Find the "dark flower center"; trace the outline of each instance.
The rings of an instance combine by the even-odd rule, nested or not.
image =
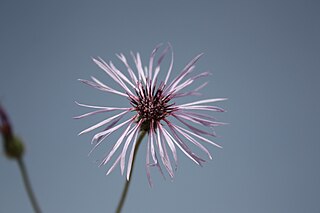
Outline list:
[[[149,123],[153,120],[154,124],[163,119],[167,116],[173,111],[174,111],[174,107],[171,107],[175,104],[168,104],[171,99],[169,95],[164,96],[163,91],[164,86],[159,86],[159,87],[155,92],[154,87],[151,91],[151,89],[147,90],[147,89],[144,85],[140,90],[136,90],[136,92],[137,96],[134,98],[130,97],[132,106],[133,106],[139,115],[138,121],[139,120],[143,119],[145,123]]]

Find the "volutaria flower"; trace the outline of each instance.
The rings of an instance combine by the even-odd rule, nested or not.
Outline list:
[[[225,112],[222,108],[210,104],[225,100],[225,98],[218,98],[199,100],[193,102],[181,104],[175,104],[174,99],[200,95],[199,90],[203,88],[207,83],[201,85],[190,91],[185,91],[185,89],[199,79],[208,76],[210,72],[204,72],[192,77],[187,77],[195,70],[195,64],[203,54],[200,54],[190,61],[179,74],[173,80],[169,81],[171,73],[173,69],[173,52],[170,44],[163,48],[162,53],[157,57],[157,53],[162,46],[160,43],[152,52],[150,56],[148,66],[143,67],[140,55],[131,53],[135,67],[133,69],[129,64],[126,57],[122,54],[116,55],[125,66],[127,71],[127,76],[121,71],[111,62],[108,63],[100,58],[93,58],[94,62],[119,85],[122,91],[114,89],[93,77],[89,80],[78,79],[82,82],[99,90],[116,95],[122,96],[128,100],[128,107],[100,106],[88,105],[76,102],[79,106],[94,109],[94,111],[75,117],[78,119],[100,113],[106,113],[114,111],[120,112],[80,132],[79,135],[90,132],[99,128],[104,128],[94,135],[92,139],[93,148],[90,153],[114,132],[120,129],[124,129],[111,149],[100,163],[100,166],[107,164],[111,159],[115,159],[113,163],[107,172],[108,175],[120,163],[121,174],[124,174],[127,153],[130,145],[131,149],[127,163],[127,180],[129,180],[132,164],[137,143],[137,139],[139,132],[143,131],[147,132],[146,151],[146,171],[149,182],[151,186],[150,167],[158,167],[162,174],[161,164],[163,165],[172,179],[178,163],[177,148],[197,164],[201,166],[205,160],[198,156],[190,149],[188,145],[192,144],[204,152],[212,160],[211,154],[203,144],[207,143],[220,148],[222,147],[206,137],[215,136],[213,128],[224,124],[215,120],[214,117],[200,112]],[[171,52],[171,59],[165,74],[164,80],[159,80],[160,66],[167,52]],[[161,163],[158,157],[160,155]]]

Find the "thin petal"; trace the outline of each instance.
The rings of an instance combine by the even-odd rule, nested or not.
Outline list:
[[[168,89],[169,89],[169,92],[173,90],[175,86],[176,85],[189,73],[193,70],[194,66],[193,66],[197,61],[203,54],[204,53],[202,53],[198,55],[193,59],[191,60],[181,72],[170,84],[167,88]],[[167,91],[167,90],[165,91],[166,93]]]
[[[103,130],[103,134],[99,133],[94,136],[91,142],[92,145],[95,140],[96,140],[96,143],[89,153],[88,155],[92,155],[91,154],[102,142],[105,139],[114,132],[121,127],[130,121],[132,119],[130,119],[126,121],[118,125],[119,126],[111,127],[114,125],[119,121],[117,120],[113,122],[113,123],[108,126],[113,128],[107,128],[104,132]],[[97,136],[98,135],[100,136]]]
[[[149,79],[152,79],[153,63],[155,56],[155,55],[158,50],[162,45],[163,44],[160,44],[156,46],[152,52],[150,56],[149,63],[149,73],[148,75]]]
[[[166,78],[165,79],[164,84],[167,84],[169,78],[173,67],[173,63],[174,59],[173,49],[170,43],[168,43],[168,45],[171,50],[171,59],[169,67]]]
[[[133,82],[133,83],[130,81],[129,80],[126,76],[121,73],[123,72],[121,72],[115,67],[111,61],[109,63],[111,68],[112,68],[114,72],[116,72],[119,77],[120,75],[121,80],[122,79],[129,84],[132,88],[136,88],[137,87],[133,84],[136,84],[136,82]]]
[[[173,114],[171,115],[174,117],[189,128],[191,130],[196,133],[204,134],[207,135],[211,136],[215,136],[215,134],[204,131],[197,128],[189,124],[180,118],[180,116],[177,116]]]
[[[155,133],[153,129],[154,125],[154,124],[152,121],[150,124],[150,134],[149,132],[150,138],[150,150],[152,157],[154,163],[153,164],[149,164],[149,166],[157,166],[159,171],[165,180],[165,177],[158,160],[157,155],[155,151],[154,144],[155,137]]]
[[[168,172],[171,178],[173,178],[173,172],[169,157],[168,156],[165,148],[165,144],[163,144],[163,142],[161,138],[161,134],[160,131],[159,131],[156,132],[157,136],[157,144],[160,152],[160,156],[162,160],[163,165],[164,165]],[[158,130],[159,130],[160,126],[159,122],[157,125],[158,127],[157,131]]]
[[[170,46],[167,46],[162,52],[158,60],[157,65],[155,69],[155,73],[152,80],[151,87],[155,86],[155,82],[157,81],[157,77],[160,71],[160,65],[162,62],[165,56],[170,48]]]
[[[175,162],[175,170],[177,169],[178,161],[178,159],[176,149],[174,144],[171,139],[169,135],[170,135],[167,131],[167,130],[161,127],[162,134],[163,134],[168,144],[170,149],[171,149]]]
[[[75,119],[79,119],[89,116],[93,115],[98,113],[109,112],[117,110],[129,110],[132,108],[120,108],[114,107],[110,107],[107,109],[103,109],[97,110],[87,113],[77,116],[74,117]]]
[[[132,146],[131,152],[129,157],[127,169],[127,181],[129,181],[130,177],[131,171],[133,160],[135,150],[137,141],[138,132],[136,132],[136,133],[133,145]]]
[[[174,94],[181,90],[190,85],[197,79],[201,77],[204,77],[209,75],[211,73],[207,72],[204,72],[200,74],[188,79],[179,85],[177,85],[174,89]]]
[[[181,109],[192,110],[205,110],[210,111],[221,112],[225,112],[225,110],[219,107],[213,106],[198,105],[196,106],[176,106]]]
[[[74,102],[79,106],[86,107],[86,108],[101,109],[108,109],[109,107],[100,106],[88,105],[80,103],[76,101]]]
[[[116,126],[112,128],[98,133],[94,135],[93,139],[92,137],[92,142],[100,138],[100,137],[104,137],[105,140],[105,137],[103,136],[108,136],[113,132],[117,130],[127,123],[131,121],[131,122],[137,117],[135,116],[131,118],[120,124],[119,124]],[[100,140],[99,143],[101,142]]]
[[[136,83],[138,82],[137,78],[132,69],[127,62],[126,57],[122,54],[116,56],[124,63],[124,64],[127,68],[129,74],[131,78],[132,82]]]
[[[128,95],[119,91],[116,90],[104,84],[97,79],[95,77],[91,76],[92,80],[98,85],[101,87],[106,89],[106,91],[111,93],[118,94],[123,96],[128,97]]]
[[[77,79],[81,82],[85,84],[95,88],[96,89],[106,92],[112,93],[120,95],[127,97],[127,95],[126,94],[113,89],[105,85],[103,86],[91,81],[82,79]]]
[[[227,98],[216,98],[214,99],[207,99],[193,102],[185,104],[179,105],[178,107],[182,106],[181,107],[191,106],[199,104],[209,103],[221,101],[227,100]]]
[[[224,125],[226,125],[226,123],[214,121],[204,119],[200,118],[190,115],[189,116],[186,112],[186,114],[180,114],[179,117],[190,121],[195,123],[200,124],[204,126],[209,126],[214,127]]]
[[[113,121],[105,128],[104,129],[103,131],[109,130],[109,129],[114,127],[122,118],[124,116],[121,116],[119,117]],[[96,143],[100,143],[98,142],[102,141],[107,137],[109,136],[106,135],[104,136],[99,136],[101,137],[97,138]]]
[[[93,58],[93,61],[103,70],[115,81],[128,93],[133,95],[133,94],[124,83],[119,76],[115,72],[105,61],[100,58],[99,59],[99,60]]]
[[[188,96],[193,96],[198,95],[198,96],[202,94],[198,93],[198,91],[205,87],[208,83],[209,82],[206,82],[204,83],[195,89],[188,92],[182,93],[177,93],[171,96],[173,98],[178,98]]]
[[[175,129],[182,135],[187,139],[198,147],[206,153],[211,160],[212,158],[212,157],[209,151],[201,144],[188,134],[184,132],[177,128],[179,126],[174,126]]]
[[[186,73],[180,77],[182,78],[179,79],[172,85],[170,90],[168,91],[170,92],[175,91],[177,86],[184,77],[188,74],[192,72],[195,68],[195,66],[191,66],[187,71],[188,72],[184,72]]]
[[[132,131],[127,138],[127,139],[124,145],[121,155],[121,163],[120,161],[121,174],[123,175],[125,164],[125,160],[127,149],[131,142],[134,135],[135,134],[137,133],[141,124],[137,124],[132,130]]]
[[[146,171],[148,182],[151,188],[153,185],[150,172],[150,136],[148,136],[147,148],[146,155],[146,167],[145,165]]]
[[[82,131],[77,135],[80,135],[86,133],[102,126],[108,123],[116,118],[129,112],[129,110],[127,110],[125,111],[120,113],[114,116],[104,120],[86,129]]]
[[[151,148],[151,153],[153,160],[154,164],[157,164],[158,163],[155,152],[154,143],[154,133],[152,129],[150,129],[150,134]]]
[[[126,129],[119,138],[107,156],[101,163],[100,165],[104,165],[108,163],[108,162],[114,154],[119,147],[126,136],[133,122],[134,121],[131,121]]]
[[[197,164],[201,166],[203,164],[200,162],[204,162],[206,161],[202,159],[194,154],[190,149],[180,138],[173,127],[173,124],[169,122],[169,121],[165,119],[164,121],[167,123],[170,129],[173,134],[174,138],[171,138],[173,141],[179,148],[182,152]]]
[[[222,148],[222,146],[206,138],[192,132],[185,129],[185,128],[179,126],[175,126],[178,128],[184,131],[185,132],[190,134],[202,140],[203,141],[213,145],[219,148]]]
[[[186,111],[179,110],[174,113],[179,114],[186,114],[191,115],[195,117],[207,119],[212,120],[216,120],[215,118],[211,116],[206,114],[198,113],[190,111],[184,112]]]
[[[119,155],[115,162],[113,164],[109,169],[106,174],[107,175],[108,175],[114,170],[115,166],[119,163],[121,156],[122,155]]]
[[[146,77],[143,70],[142,66],[141,57],[140,59],[140,55],[138,52],[136,58],[135,55],[131,52],[132,57],[135,63],[136,67],[138,71],[139,77],[139,81],[141,77],[141,80],[142,78],[144,84],[146,85]]]

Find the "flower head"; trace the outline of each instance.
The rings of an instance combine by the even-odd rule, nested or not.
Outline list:
[[[21,158],[23,156],[24,152],[24,146],[22,142],[18,137],[13,134],[12,126],[11,125],[7,114],[2,106],[0,104],[0,133],[2,134],[3,140],[4,149],[5,153],[8,158],[17,159]]]
[[[200,165],[205,161],[194,153],[188,146],[190,142],[206,153],[210,159],[212,158],[209,152],[202,143],[208,143],[220,148],[221,146],[203,136],[215,136],[214,131],[205,131],[195,126],[203,126],[212,130],[215,126],[223,125],[223,123],[217,121],[209,115],[201,113],[202,111],[207,112],[211,111],[218,112],[224,112],[222,108],[207,104],[225,100],[225,98],[206,99],[178,105],[171,100],[183,97],[200,95],[199,90],[207,85],[204,83],[195,89],[185,92],[182,91],[192,84],[198,79],[209,75],[209,72],[204,72],[192,77],[187,77],[195,69],[195,64],[202,55],[200,54],[190,61],[180,73],[170,83],[169,80],[173,66],[173,54],[171,45],[169,43],[159,56],[156,64],[154,64],[156,54],[163,45],[158,45],[152,52],[150,56],[148,67],[143,68],[139,53],[132,56],[138,76],[135,73],[127,61],[126,57],[122,54],[117,55],[127,69],[128,76],[117,69],[112,62],[108,63],[100,58],[92,60],[121,87],[123,91],[116,90],[104,84],[94,77],[90,80],[79,79],[81,82],[108,93],[112,93],[127,98],[131,106],[124,108],[119,107],[101,106],[95,106],[77,103],[80,106],[95,109],[94,111],[75,117],[77,119],[89,116],[94,114],[115,111],[121,112],[100,122],[80,132],[79,135],[86,133],[101,127],[105,128],[93,136],[92,143],[94,146],[90,153],[106,138],[122,127],[125,129],[106,156],[102,161],[100,165],[104,165],[108,163],[115,154],[118,149],[122,146],[122,150],[106,174],[108,174],[120,163],[121,174],[124,173],[127,150],[132,143],[132,145],[127,167],[127,180],[130,177],[131,167],[134,156],[138,134],[142,131],[146,131],[148,136],[147,142],[146,169],[149,182],[151,185],[150,171],[150,167],[157,166],[162,174],[160,161],[158,159],[158,154],[171,179],[174,175],[174,171],[177,167],[178,160],[176,147],[197,164]],[[171,60],[164,80],[161,81],[157,78],[160,71],[160,66],[165,56],[171,49]],[[120,122],[120,120],[128,113],[130,118]],[[171,117],[181,123],[178,125],[172,122]],[[172,161],[169,156],[171,154],[175,165],[173,170]]]

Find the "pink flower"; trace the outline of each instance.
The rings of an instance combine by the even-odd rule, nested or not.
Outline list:
[[[115,111],[119,111],[119,113],[100,122],[80,132],[79,135],[103,127],[105,128],[93,136],[92,143],[94,146],[90,153],[110,135],[122,127],[125,129],[106,156],[102,161],[100,165],[104,165],[108,163],[119,149],[122,145],[122,149],[107,173],[108,174],[120,163],[121,174],[124,173],[127,150],[131,144],[131,149],[127,165],[127,178],[129,181],[134,152],[136,145],[138,133],[146,130],[148,139],[147,138],[146,170],[149,183],[151,184],[150,171],[150,167],[157,166],[162,174],[160,162],[157,156],[160,156],[161,161],[172,179],[174,175],[174,171],[177,167],[178,162],[177,153],[177,147],[196,164],[200,165],[206,161],[199,157],[186,145],[190,142],[207,154],[210,159],[212,158],[209,152],[202,143],[208,143],[220,148],[221,146],[203,136],[214,136],[213,127],[223,125],[224,123],[219,122],[210,116],[199,112],[224,112],[222,108],[207,104],[225,100],[225,98],[206,99],[178,105],[172,102],[173,99],[190,96],[200,95],[198,91],[208,83],[205,83],[193,90],[185,92],[183,90],[200,78],[208,76],[211,73],[205,72],[201,73],[192,77],[187,77],[195,69],[195,64],[202,55],[198,55],[188,63],[178,76],[174,78],[170,83],[169,79],[173,66],[173,54],[171,45],[169,44],[164,49],[155,64],[154,62],[157,52],[162,45],[158,45],[152,52],[149,61],[148,67],[143,68],[139,52],[135,55],[131,53],[137,71],[138,77],[128,63],[126,57],[122,54],[116,55],[127,68],[128,76],[125,75],[114,66],[112,62],[108,63],[100,58],[92,60],[124,90],[121,91],[111,88],[92,76],[92,81],[79,79],[81,82],[108,93],[112,93],[127,98],[131,106],[125,108],[117,107],[113,107],[95,106],[77,103],[80,106],[95,109],[94,111],[75,117],[76,118],[83,118],[94,114]],[[158,75],[160,71],[160,65],[169,50],[171,50],[171,61],[165,79],[159,83]],[[202,126],[211,128],[212,131],[205,131],[195,126]],[[121,122],[120,121],[126,114],[130,114],[130,118]],[[174,162],[174,168],[172,165],[169,155],[171,155]],[[179,126],[170,120],[176,120],[180,122]]]

